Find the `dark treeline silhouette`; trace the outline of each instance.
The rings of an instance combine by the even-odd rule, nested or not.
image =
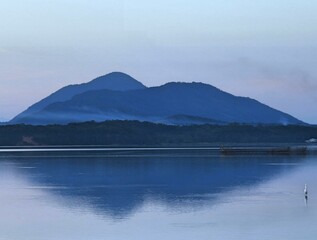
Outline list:
[[[317,126],[301,125],[290,125],[286,126],[278,125],[242,125],[238,124],[222,125],[206,125],[176,126],[134,121],[108,121],[99,123],[95,122],[73,123],[66,125],[49,125],[43,126],[25,125],[21,124],[0,126],[0,146],[41,145],[101,145],[124,146],[162,146],[197,145],[230,143],[305,143],[306,139],[317,138]]]

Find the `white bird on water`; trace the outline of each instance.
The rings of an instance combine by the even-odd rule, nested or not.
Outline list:
[[[308,192],[307,188],[307,184],[305,184],[304,191],[305,196],[307,196]]]

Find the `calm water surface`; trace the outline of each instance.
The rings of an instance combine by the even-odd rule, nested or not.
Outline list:
[[[276,156],[246,156],[222,157],[206,152],[200,154],[188,152],[168,153],[123,153],[107,154],[100,153],[40,154],[23,154],[7,156],[0,156],[0,239],[8,240],[15,239],[31,240],[44,239],[101,239],[126,240],[177,239],[181,240],[206,239],[297,239],[317,239],[317,156],[302,157]],[[304,198],[303,190],[305,182],[308,186],[308,200]]]

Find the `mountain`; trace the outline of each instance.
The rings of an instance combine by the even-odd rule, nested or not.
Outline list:
[[[63,102],[69,100],[76,95],[89,91],[93,90],[97,90],[106,89],[118,91],[125,91],[138,89],[142,89],[146,88],[144,85],[135,79],[128,75],[120,72],[113,72],[106,75],[97,78],[87,83],[73,85],[69,85],[60,89],[47,97],[29,107],[28,109],[18,115],[9,122],[14,123],[24,123],[20,119],[28,118],[32,118],[33,113],[35,113],[43,109],[47,106],[53,103],[59,102]]]
[[[63,92],[68,96],[59,97],[58,101],[52,102],[52,96],[60,96],[62,89],[45,99],[36,104],[23,113],[14,118],[10,123],[47,124],[63,124],[73,122],[93,121],[118,120],[137,120],[179,125],[212,123],[214,124],[239,123],[258,124],[256,123],[271,124],[302,124],[303,122],[283,112],[276,110],[253,99],[242,97],[238,97],[220,90],[210,85],[199,83],[184,83],[176,82],[168,83],[162,86],[147,88],[140,83],[124,74],[120,73],[114,75],[125,76],[129,81],[134,83],[133,87],[124,85],[115,85],[115,80],[110,81],[107,75],[103,77],[103,81],[112,83],[111,86],[117,86],[117,88],[105,89],[104,84],[102,89],[96,90],[84,90],[76,95],[75,91]],[[47,105],[41,105],[42,101]]]

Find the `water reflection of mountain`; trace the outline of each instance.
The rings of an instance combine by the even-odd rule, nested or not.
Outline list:
[[[19,165],[30,166],[35,168],[22,168],[22,172],[30,178],[37,184],[56,187],[49,190],[65,199],[68,204],[86,204],[95,209],[102,214],[110,215],[114,217],[124,217],[131,213],[143,204],[148,198],[161,201],[171,207],[186,204],[203,204],[206,198],[209,203],[221,193],[239,186],[250,186],[270,178],[276,174],[294,167],[294,165],[276,164],[267,163],[300,162],[300,158],[278,157],[240,157],[224,158],[215,156],[205,157],[172,157],[146,156],[148,157],[77,157],[73,158],[65,157],[54,158],[50,157],[24,158],[14,159]]]

